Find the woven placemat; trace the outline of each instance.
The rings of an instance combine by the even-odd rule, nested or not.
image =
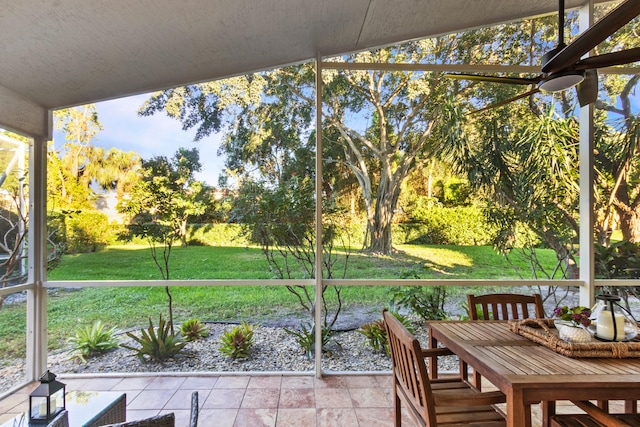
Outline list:
[[[603,342],[593,338],[593,342],[585,343],[570,343],[559,338],[557,330],[554,325],[554,319],[525,319],[523,320],[510,320],[509,323],[510,330],[532,341],[549,348],[554,351],[565,356],[576,358],[623,358],[640,357],[640,342],[636,339],[626,342]]]

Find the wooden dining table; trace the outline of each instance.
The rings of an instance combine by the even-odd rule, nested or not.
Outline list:
[[[627,401],[640,400],[640,358],[576,358],[564,356],[525,337],[511,331],[507,322],[501,321],[430,321],[428,325],[429,333],[429,347],[434,348],[441,344],[449,348],[460,358],[506,395],[506,420],[509,427],[531,427],[531,405],[541,402],[550,402],[543,411],[542,425],[547,426],[555,407],[555,401],[566,400],[596,400],[600,401],[617,400]],[[437,363],[430,363],[431,376],[437,375]]]

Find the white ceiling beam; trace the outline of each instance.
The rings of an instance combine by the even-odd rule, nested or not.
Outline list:
[[[51,114],[48,110],[25,98],[5,87],[0,86],[0,127],[7,130],[30,137],[39,137],[47,139],[51,139]]]

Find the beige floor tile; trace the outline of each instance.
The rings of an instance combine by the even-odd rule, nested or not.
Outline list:
[[[362,376],[358,375],[353,376],[344,376],[343,378],[348,388],[352,389],[353,388],[375,388],[380,386],[375,376],[370,376],[364,375]]]
[[[315,400],[317,408],[352,408],[353,406],[350,393],[348,389],[337,389],[323,388],[321,389],[315,389]]]
[[[175,392],[174,390],[165,390],[161,389],[157,390],[148,390],[148,389],[140,392],[138,396],[137,396],[128,403],[127,408],[133,410],[162,410]]]
[[[389,408],[355,408],[356,417],[360,426],[375,427],[388,427],[393,425],[393,409]]]
[[[250,376],[223,376],[218,379],[214,385],[214,389],[223,388],[246,388],[250,380]]]
[[[111,390],[116,391],[141,390],[145,388],[157,377],[153,376],[147,377],[138,377],[122,378],[120,382],[115,385]]]
[[[209,395],[210,390],[194,390],[178,389],[174,394],[169,400],[166,405],[164,409],[185,409],[189,410],[191,406],[191,396],[193,391],[198,391],[199,407],[202,407],[203,403]],[[202,399],[202,402],[199,401]]]
[[[316,426],[316,411],[312,408],[300,408],[292,409],[287,408],[283,409],[279,409],[277,414],[276,427],[312,427]]]
[[[210,389],[214,387],[219,377],[217,376],[195,376],[193,377],[189,377],[181,384],[180,388],[184,389],[201,390],[206,389]]]
[[[281,387],[289,389],[302,388],[314,388],[314,376],[283,376],[282,378]]]
[[[186,381],[186,377],[162,376],[157,376],[146,388],[146,390],[158,389],[165,390],[176,390],[180,388],[182,384]]]
[[[280,389],[247,389],[240,408],[278,408]]]
[[[315,408],[315,394],[313,388],[305,389],[286,389],[282,388],[280,392],[279,408]]]
[[[386,396],[380,388],[357,388],[353,389],[349,389],[354,408],[382,408],[390,406]]]
[[[277,409],[239,409],[233,427],[275,427],[277,416]]]
[[[358,426],[358,421],[355,412],[353,408],[322,408],[317,410],[316,421],[316,427],[351,427]]]
[[[281,386],[282,376],[252,376],[249,381],[247,387],[248,389],[259,388],[280,388]]]
[[[212,389],[202,406],[203,409],[236,409],[240,408],[244,395],[246,389]]]
[[[233,427],[238,411],[238,409],[205,409],[200,411],[198,418],[198,426],[206,427],[210,426],[221,427]]]

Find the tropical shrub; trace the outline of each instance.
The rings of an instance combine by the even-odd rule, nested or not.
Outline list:
[[[72,352],[74,352],[75,357],[79,358],[82,362],[86,362],[86,358],[99,353],[118,347],[118,342],[114,336],[115,332],[115,327],[106,329],[104,324],[99,320],[92,323],[94,325],[77,328],[74,336],[67,340],[73,344]]]
[[[446,295],[446,287],[440,286],[405,286],[391,289],[391,304],[395,307],[408,309],[413,313],[419,316],[424,320],[438,320],[448,318],[444,306]]]
[[[72,212],[66,219],[66,232],[67,250],[71,253],[80,253],[95,252],[100,246],[104,246],[115,241],[115,236],[109,222],[107,215],[97,211],[87,211]]]
[[[296,341],[305,352],[309,360],[311,360],[314,351],[315,343],[315,325],[306,324],[302,323],[300,326],[300,331],[296,331],[284,328],[285,332],[295,337]],[[321,334],[321,340],[322,350],[331,340],[334,333],[331,329],[323,328]]]
[[[187,341],[195,341],[203,338],[208,336],[208,331],[205,324],[198,319],[193,318],[184,322],[181,326],[181,334],[183,338]]]
[[[497,233],[496,227],[490,225],[487,220],[483,209],[476,206],[465,206],[445,207],[438,202],[425,197],[418,197],[408,211],[409,221],[400,225],[405,235],[402,241],[409,243],[461,245],[484,245],[491,244],[495,238]]]
[[[233,359],[244,358],[248,358],[250,354],[250,350],[253,344],[254,326],[243,322],[241,325],[234,326],[230,331],[225,331],[221,338],[222,345],[218,348],[223,354]]]
[[[147,330],[141,329],[141,336],[139,337],[130,332],[126,332],[128,336],[133,339],[142,346],[137,348],[123,344],[121,346],[130,350],[134,351],[141,362],[153,361],[154,362],[163,362],[179,353],[185,347],[186,343],[179,334],[172,334],[170,325],[164,321],[161,314],[157,330],[155,330],[151,319],[149,317],[149,327]]]
[[[379,319],[375,321],[363,324],[357,331],[365,336],[369,345],[376,351],[384,350],[387,354],[389,353],[388,340],[383,319]],[[409,319],[405,316],[394,312],[393,314],[405,327],[409,332],[414,333],[414,329]]]

